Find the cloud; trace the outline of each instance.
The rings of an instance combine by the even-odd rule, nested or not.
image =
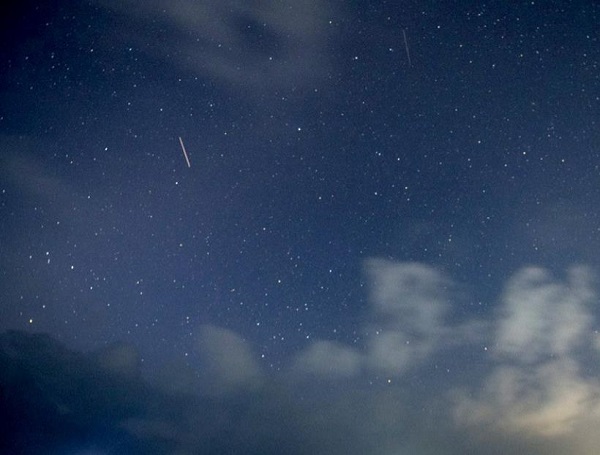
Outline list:
[[[99,366],[103,367],[107,371],[119,375],[135,378],[141,376],[141,360],[137,349],[131,345],[123,343],[115,343],[95,353],[95,359]]]
[[[113,444],[119,444],[127,452],[136,442],[117,427],[120,421],[142,412],[145,406],[144,401],[153,394],[140,377],[120,374],[123,370],[119,367],[117,372],[96,360],[95,356],[70,351],[53,339],[44,335],[31,335],[18,332],[8,332],[0,335],[0,422],[4,422],[0,428],[0,453],[56,453],[81,442],[107,444],[110,439]]]
[[[54,203],[59,206],[72,199],[72,192],[70,187],[62,180],[53,175],[39,158],[33,155],[32,151],[46,146],[28,137],[20,138],[8,136],[0,136],[0,179],[11,184],[25,196],[36,202],[42,201],[48,203]]]
[[[452,322],[452,308],[450,302],[451,289],[456,285],[450,279],[432,267],[418,263],[405,263],[382,259],[368,259],[364,268],[370,284],[370,311],[362,329],[365,335],[366,345],[365,349],[356,349],[326,340],[317,340],[296,356],[292,369],[298,377],[303,374],[325,378],[342,377],[350,378],[362,374],[381,374],[387,377],[400,377],[421,366],[432,356],[444,350],[482,339],[489,324],[474,320]]]
[[[1,430],[0,451],[30,453],[68,453],[91,448],[109,453],[154,454],[220,453],[385,455],[476,454],[528,453],[549,455],[594,453],[600,441],[594,430],[600,423],[600,384],[589,365],[598,357],[593,306],[597,298],[591,271],[583,266],[570,269],[562,282],[543,269],[527,266],[508,279],[496,310],[481,320],[461,321],[453,308],[455,285],[449,277],[426,265],[374,259],[365,262],[365,271],[370,281],[370,313],[362,323],[367,340],[361,349],[330,340],[317,340],[292,357],[289,368],[281,374],[264,371],[245,338],[226,328],[208,325],[199,327],[193,363],[165,364],[161,380],[150,383],[139,372],[139,355],[131,345],[117,344],[93,353],[72,352],[48,336],[11,332],[0,335],[0,420],[9,424]],[[477,350],[482,355],[474,357],[473,345],[479,345],[486,329],[489,351]],[[452,362],[456,374],[434,367],[435,362]]]
[[[238,335],[230,330],[210,325],[200,327],[196,345],[197,350],[200,355],[203,368],[199,374],[202,385],[202,389],[205,393],[218,394],[247,389],[252,389],[259,386],[263,378],[263,374],[248,344]]]
[[[274,378],[251,390],[246,389],[247,379],[233,381],[244,393],[205,396],[180,390],[177,394],[146,382],[141,378],[121,374],[123,368],[107,368],[104,361],[97,362],[97,358],[129,358],[128,349],[118,347],[103,353],[82,354],[71,351],[47,336],[11,332],[0,335],[0,390],[3,401],[0,410],[4,438],[0,439],[0,449],[8,453],[76,453],[93,448],[104,453],[154,454],[228,453],[293,454],[356,454],[369,453],[385,455],[393,448],[395,453],[408,444],[407,423],[411,421],[402,405],[403,394],[393,389],[377,393],[367,390],[350,390],[342,385],[326,394],[320,389],[304,388],[300,397],[296,388]],[[232,365],[248,366],[246,347],[239,337],[228,330],[207,326],[199,341],[209,344],[207,352],[218,354],[215,363],[230,363],[222,354],[232,354],[236,361],[223,368],[213,368],[217,380],[225,379],[232,385]],[[214,344],[224,342],[222,350]]]
[[[583,267],[574,268],[569,271],[567,283],[557,283],[552,280],[548,272],[540,268],[529,267],[523,269],[513,276],[506,287],[503,303],[502,316],[498,324],[497,343],[496,349],[498,353],[516,360],[529,363],[551,356],[568,356],[580,345],[586,341],[586,334],[590,334],[593,318],[589,309],[594,297],[591,272]]]
[[[449,312],[449,305],[445,295],[450,284],[449,280],[436,270],[423,264],[409,263],[397,263],[389,260],[373,259],[367,262],[365,267],[371,283],[371,299],[373,310],[373,321],[368,328],[369,342],[368,362],[370,367],[391,374],[399,374],[423,361],[435,350],[443,335],[446,327],[446,318]]]
[[[363,328],[368,346],[363,350],[354,349],[334,342],[323,340],[315,341],[296,356],[292,369],[298,376],[304,374],[326,378],[350,378],[367,371],[384,374],[388,376],[401,376],[411,369],[419,366],[434,352],[447,336],[449,329],[447,319],[450,309],[446,294],[452,282],[432,267],[416,263],[402,263],[381,259],[372,259],[365,262],[365,271],[370,281],[370,312],[369,319]],[[465,326],[454,330],[466,333],[470,329]]]
[[[600,395],[600,389],[595,381],[582,379],[578,366],[574,362],[566,360],[558,360],[535,367],[525,368],[502,365],[497,367],[487,379],[479,397],[474,399],[462,395],[456,408],[456,416],[461,422],[480,427],[490,425],[509,433],[521,433],[529,436],[542,437],[565,435],[570,433],[589,418],[596,418]]]
[[[314,343],[297,356],[293,371],[319,377],[355,378],[381,374],[394,378],[401,384],[408,373],[417,374],[433,359],[443,355],[446,359],[459,358],[465,350],[484,341],[487,346],[477,373],[465,377],[466,381],[437,398],[446,402],[457,426],[472,435],[487,434],[476,443],[505,446],[497,441],[507,437],[515,444],[537,454],[551,439],[556,446],[574,444],[573,437],[600,417],[600,383],[583,369],[583,362],[597,354],[598,336],[592,331],[597,322],[591,310],[597,296],[594,286],[594,276],[590,269],[579,266],[568,269],[564,283],[555,279],[543,268],[525,266],[508,279],[495,311],[490,319],[459,321],[451,308],[453,281],[433,268],[423,264],[401,263],[380,259],[366,260],[365,270],[369,278],[371,311],[364,328],[367,336],[365,350],[353,349],[322,340]],[[543,449],[555,454],[554,449]]]
[[[320,340],[312,343],[308,348],[297,355],[292,366],[292,370],[302,376],[306,375],[317,376],[323,378],[337,379],[355,377],[361,370],[363,360],[361,356],[357,351],[334,342]]]
[[[593,355],[595,340],[591,333],[595,320],[590,310],[597,297],[593,288],[592,273],[585,267],[575,267],[568,271],[566,283],[554,281],[547,271],[541,268],[529,267],[519,271],[509,280],[503,298],[500,316],[496,321],[495,356],[488,377],[484,379],[478,393],[474,397],[472,391],[460,391],[456,397],[455,417],[459,423],[480,427],[493,427],[500,431],[537,438],[568,436],[592,421],[597,421],[600,409],[600,383],[591,375],[585,375],[582,369],[582,360]]]
[[[333,64],[322,50],[332,45],[332,28],[329,21],[334,17],[339,17],[340,11],[333,9],[333,4],[319,0],[247,2],[242,0],[228,0],[220,2],[185,0],[172,1],[156,0],[145,2],[101,0],[100,4],[123,15],[129,24],[133,21],[136,27],[122,27],[118,32],[125,43],[133,43],[152,57],[200,75],[234,87],[253,90],[298,88],[325,75]],[[155,38],[157,26],[161,30],[160,39]]]

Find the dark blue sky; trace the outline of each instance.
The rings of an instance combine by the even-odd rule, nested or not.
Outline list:
[[[6,347],[27,334],[49,334],[41,344],[58,342],[56,366],[71,349],[102,370],[101,351],[123,369],[139,362],[142,376],[168,402],[167,384],[186,384],[180,392],[232,413],[241,399],[251,416],[256,395],[278,403],[264,425],[245,423],[256,432],[273,430],[291,445],[288,429],[305,425],[308,414],[323,412],[323,430],[303,430],[304,453],[355,453],[334,442],[361,426],[386,400],[395,403],[381,430],[360,434],[356,453],[469,453],[537,452],[587,454],[596,441],[586,435],[600,411],[598,293],[600,98],[599,6],[593,1],[465,2],[368,2],[102,1],[25,2],[2,11],[0,93],[0,331],[23,331],[5,335],[3,360],[29,371],[30,350]],[[107,426],[123,430],[132,452],[147,453],[158,424],[145,403],[129,416],[110,414]],[[188,419],[162,420],[177,434],[161,453],[222,453],[226,440],[209,450],[201,444],[243,427],[225,418],[222,427],[190,441]],[[120,454],[92,437],[76,443]],[[426,436],[441,422],[444,431],[430,444]],[[262,440],[247,438],[258,453],[267,453]],[[476,437],[480,424],[489,429],[489,439]],[[337,403],[319,410],[318,396]],[[192,166],[187,166],[178,138],[184,142]],[[394,422],[415,419],[414,429]],[[39,450],[62,450],[63,441]],[[182,415],[194,410],[170,403]],[[288,416],[295,424],[276,426]]]

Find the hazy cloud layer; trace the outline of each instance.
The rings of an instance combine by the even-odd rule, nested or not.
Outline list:
[[[283,1],[249,2],[241,0],[230,0],[219,2],[184,0],[173,1],[155,0],[145,2],[101,0],[100,4],[123,15],[125,25],[117,30],[124,44],[138,46],[150,56],[214,81],[250,91],[265,89],[295,89],[324,76],[332,63],[324,50],[332,45],[333,28],[329,22],[334,18],[339,18],[340,13],[331,2],[317,1]],[[149,37],[156,37],[154,46],[148,47]]]
[[[589,455],[600,441],[593,430],[600,422],[600,385],[583,361],[598,356],[595,307],[597,297],[591,272],[583,266],[568,270],[564,281],[555,279],[544,269],[529,267],[516,272],[508,281],[493,316],[483,321],[460,321],[455,312],[452,280],[427,265],[372,259],[364,265],[371,287],[371,312],[362,325],[367,341],[360,349],[330,340],[316,340],[295,356],[284,374],[272,374],[262,369],[257,355],[243,338],[229,329],[208,325],[199,328],[194,358],[197,364],[163,365],[157,382],[151,385],[141,377],[139,357],[133,346],[118,344],[88,355],[70,351],[48,337],[11,332],[0,336],[0,382],[3,404],[0,411],[5,422],[2,450],[39,453],[95,449],[103,453],[176,454],[209,453],[374,454],[495,454],[508,453]],[[481,358],[481,368],[456,376],[431,377],[431,365],[438,357],[453,358],[459,370],[464,353],[486,338],[483,329],[487,329],[489,349]]]

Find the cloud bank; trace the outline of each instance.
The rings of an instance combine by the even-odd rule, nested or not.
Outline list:
[[[3,451],[26,453],[71,453],[91,449],[101,453],[178,454],[206,453],[377,454],[494,454],[509,453],[590,455],[600,441],[594,430],[600,422],[600,384],[596,378],[598,350],[597,319],[594,306],[597,300],[593,274],[585,266],[569,269],[561,282],[544,269],[526,266],[508,279],[495,311],[478,321],[463,321],[457,313],[456,285],[450,278],[428,265],[372,259],[365,263],[365,273],[370,282],[371,310],[362,327],[367,341],[361,348],[329,340],[315,340],[292,358],[286,371],[279,374],[265,372],[248,342],[230,329],[207,325],[198,330],[196,349],[200,367],[165,365],[161,379],[151,384],[141,376],[139,357],[133,347],[121,344],[88,354],[72,352],[47,336],[8,332],[0,336],[0,388]],[[432,366],[442,359],[452,360],[460,374],[437,372]],[[474,345],[486,347],[475,360],[472,354]]]
[[[553,280],[544,269],[529,267],[518,272],[507,284],[500,316],[496,322],[495,343],[496,356],[492,363],[492,369],[475,398],[460,395],[455,413],[458,421],[474,426],[493,425],[505,431],[543,437],[568,435],[598,419],[600,408],[600,384],[592,371],[586,374],[584,360],[597,361],[594,328],[598,324],[592,311],[597,300],[590,271],[580,266],[568,271],[566,282],[560,283]]]

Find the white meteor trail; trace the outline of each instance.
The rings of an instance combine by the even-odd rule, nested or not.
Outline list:
[[[188,168],[191,167],[191,164],[187,153],[183,142],[181,137],[179,137],[179,141],[185,158]]]
[[[407,57],[408,61],[409,67],[412,67],[412,64],[407,39],[405,30],[403,28],[402,32],[403,32],[404,43]]]

